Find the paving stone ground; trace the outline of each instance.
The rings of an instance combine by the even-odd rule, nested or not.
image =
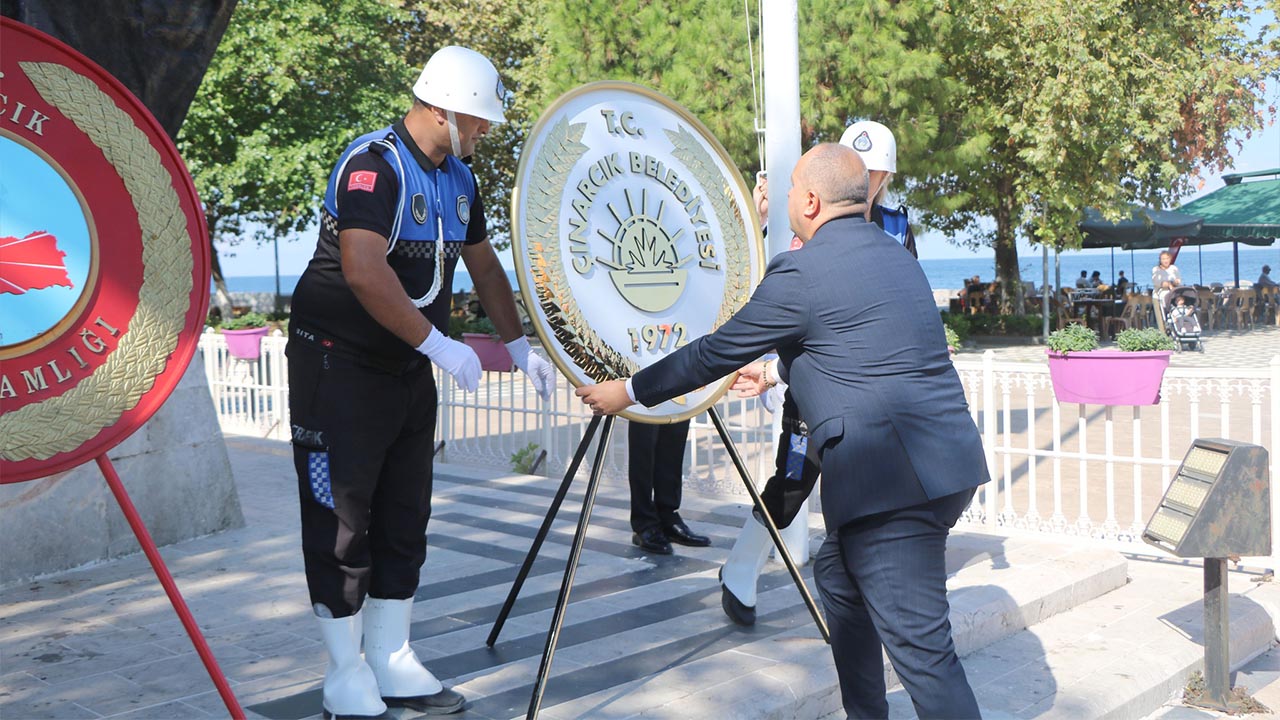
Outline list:
[[[786,573],[774,563],[761,580],[759,624],[750,631],[730,625],[722,615],[715,573],[746,513],[740,498],[689,494],[684,515],[693,526],[713,536],[710,549],[679,548],[673,557],[649,557],[629,544],[626,485],[606,482],[601,491],[541,715],[547,718],[820,718],[838,710],[831,659]],[[142,555],[136,555],[0,590],[0,718],[221,718],[227,714]],[[472,700],[462,719],[522,718],[528,701],[575,522],[578,491],[572,492],[499,642],[491,651],[483,641],[559,480],[444,466],[438,471],[428,559],[413,611],[412,646],[430,667]],[[231,436],[228,440],[247,527],[166,547],[162,553],[250,718],[316,718],[325,660],[308,606],[298,544],[298,522],[290,449],[283,443]],[[1007,683],[1046,668],[1063,703],[1088,693],[1079,667],[1097,658],[1073,658],[1071,605],[1128,591],[1134,618],[1145,621],[1178,611],[1194,626],[1197,568],[1182,564],[1124,561],[1112,551],[1077,549],[1040,538],[1005,538],[960,531],[949,547],[954,623],[975,687],[989,716],[1037,716],[1012,699],[1034,691]],[[1178,646],[1161,652],[1195,656],[1194,640],[1173,623],[1158,624]],[[1017,631],[1035,623],[1051,632],[1029,646]],[[899,689],[893,696],[894,717],[910,717],[910,703]],[[1259,588],[1243,573],[1232,573],[1232,592]],[[1052,703],[1039,715],[1072,717]],[[820,517],[812,517],[813,541],[821,537]],[[1051,590],[1073,572],[1083,580]],[[1126,653],[1115,651],[1118,674]]]

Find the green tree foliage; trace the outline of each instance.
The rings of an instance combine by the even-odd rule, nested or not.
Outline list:
[[[418,70],[436,49],[447,44],[467,46],[483,54],[494,62],[508,90],[507,123],[493,125],[488,136],[479,146],[471,164],[484,198],[489,230],[495,246],[501,249],[509,247],[509,203],[521,147],[541,107],[537,103],[540,77],[538,53],[543,49],[537,34],[537,13],[521,3],[504,0],[410,0],[404,4],[410,10],[412,19],[408,35],[408,58]]]
[[[537,107],[544,107],[564,92],[588,81],[611,80],[635,82],[663,93],[690,110],[715,135],[745,174],[759,168],[756,136],[753,127],[752,85],[743,6],[711,0],[679,0],[656,2],[649,0],[578,0],[563,2],[543,1],[535,13],[541,17],[538,31],[545,43]]]
[[[1019,288],[1016,235],[1024,231],[1032,241],[1078,248],[1077,224],[1085,207],[1100,207],[1116,218],[1127,201],[1163,206],[1187,191],[1198,169],[1223,167],[1230,159],[1229,133],[1259,128],[1264,120],[1254,107],[1265,81],[1280,69],[1280,43],[1273,29],[1253,38],[1247,33],[1251,12],[1236,0],[1046,0],[1034,4],[1012,0],[947,0],[942,8],[952,16],[951,29],[937,38],[949,75],[964,88],[938,111],[945,118],[943,134],[959,138],[987,138],[988,151],[975,162],[961,162],[943,171],[913,178],[911,198],[931,226],[995,246],[998,276],[1004,288]]]
[[[212,239],[231,246],[243,241],[251,225],[257,241],[287,237],[313,225],[331,166],[345,143],[362,133],[393,121],[407,109],[413,69],[405,61],[402,27],[410,16],[397,8],[366,0],[244,0],[240,1],[179,135],[179,148],[190,169],[204,203]]]
[[[904,178],[929,177],[949,172],[952,168],[979,162],[986,151],[989,138],[985,133],[958,134],[962,82],[948,72],[946,58],[938,39],[958,31],[957,19],[942,11],[942,0],[853,0],[813,0],[801,3],[800,16],[802,143],[806,147],[815,142],[837,141],[847,126],[857,119],[871,119],[883,123],[893,131],[897,142],[898,176]]]
[[[342,148],[357,136],[396,121],[412,103],[411,87],[432,52],[447,44],[465,44],[493,58],[508,84],[516,85],[527,74],[523,67],[532,42],[517,14],[517,4],[491,0],[432,2],[376,0],[240,0],[181,132],[179,145],[205,205],[211,236],[218,243],[231,246],[244,241],[295,238],[302,232],[312,232],[329,173]],[[499,236],[507,230],[507,203],[522,135],[527,128],[528,102],[518,95],[507,125],[496,126],[479,150],[474,166],[488,210],[491,233]],[[215,280],[221,281],[215,246]]]
[[[748,179],[760,165],[749,48],[756,50],[755,71],[760,73],[759,44],[748,46],[759,41],[760,29],[754,2],[746,14],[742,5],[706,0],[658,3],[650,0],[578,0],[568,3],[546,2],[541,31],[546,43],[540,98],[543,106],[563,92],[585,82],[608,79],[638,82],[674,98],[708,126]],[[952,17],[939,12],[940,0],[815,0],[800,3],[801,145],[837,140],[850,121],[873,118],[893,128],[899,144],[899,174],[930,174],[983,153],[983,139],[943,137],[943,118],[936,110],[960,89],[956,80],[943,74],[946,64],[935,39],[953,26]]]

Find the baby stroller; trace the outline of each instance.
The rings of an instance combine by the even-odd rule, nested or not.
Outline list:
[[[1164,298],[1164,308],[1166,333],[1177,343],[1177,350],[1195,349],[1203,353],[1204,349],[1201,334],[1202,329],[1196,313],[1198,298],[1197,289],[1189,286],[1182,286],[1169,291]]]

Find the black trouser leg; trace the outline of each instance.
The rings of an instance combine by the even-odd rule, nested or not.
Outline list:
[[[686,420],[681,422],[658,426],[653,475],[653,498],[658,517],[664,526],[681,520],[678,513],[682,499],[683,472],[682,468],[690,425],[690,421]]]
[[[954,648],[946,590],[945,547],[949,531],[974,495],[971,489],[912,507],[873,515],[851,522],[830,535],[820,551],[815,573],[827,613],[844,707],[850,717],[887,717],[885,690],[879,639],[922,720],[933,718],[979,718],[979,707]]]
[[[426,459],[403,456],[402,436],[410,418],[429,408],[434,417],[435,407],[414,407],[414,402],[429,399],[421,387],[423,373],[432,385],[429,397],[434,399],[434,386],[428,370],[413,376],[397,376],[372,370],[341,358],[298,347],[289,348],[290,400],[295,467],[298,477],[304,561],[311,601],[319,613],[341,618],[359,611],[376,575],[379,589],[417,587],[417,574],[426,550],[414,546],[414,535],[423,544],[427,507],[411,505],[403,512],[374,512],[375,505],[421,497],[430,487],[430,436],[425,440]],[[391,452],[398,458],[386,488],[380,485]],[[421,468],[417,471],[403,469],[401,465]],[[373,520],[379,527],[370,532]],[[398,551],[405,559],[394,559]]]
[[[651,527],[659,526],[660,522],[653,500],[653,477],[655,461],[655,450],[658,434],[658,426],[633,421],[628,423],[628,479],[631,499],[630,508],[630,521],[633,531],[639,533]]]
[[[372,501],[369,533],[373,564],[369,595],[376,598],[401,600],[412,598],[419,584],[420,571],[426,556],[426,529],[431,510],[433,444],[437,412],[437,398],[434,377],[428,370],[407,384],[409,393],[409,422],[402,433],[387,450],[377,488]]]

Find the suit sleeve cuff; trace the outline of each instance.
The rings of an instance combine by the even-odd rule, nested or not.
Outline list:
[[[625,387],[627,395],[631,402],[634,404],[638,402],[636,398],[635,392],[633,388],[632,382],[632,378],[627,378],[625,382]]]

